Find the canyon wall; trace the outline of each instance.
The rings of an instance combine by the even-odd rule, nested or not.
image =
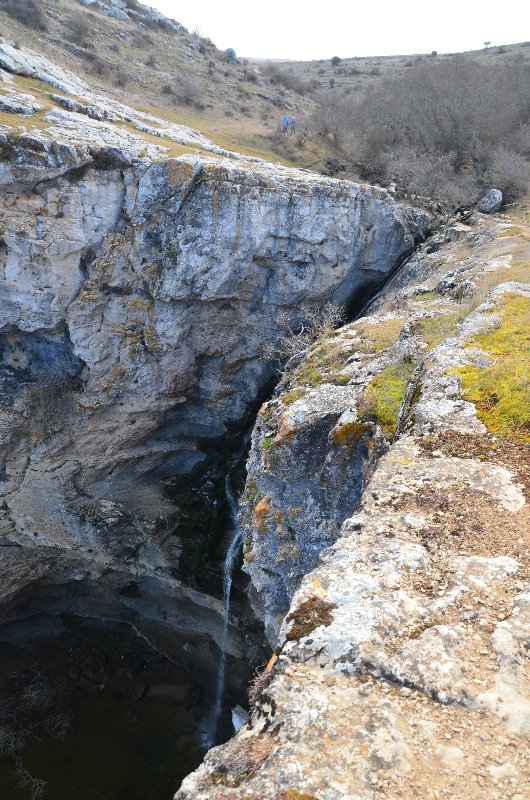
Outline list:
[[[123,573],[125,581],[143,576],[190,581],[190,570],[182,570],[182,526],[189,520],[198,485],[210,485],[208,513],[216,512],[215,492],[227,457],[239,448],[241,435],[272,375],[271,362],[264,357],[264,346],[283,335],[280,319],[285,312],[295,321],[301,305],[318,308],[328,301],[345,305],[376,290],[432,223],[428,214],[395,203],[386,192],[267,164],[188,156],[153,162],[120,149],[66,144],[42,135],[1,135],[0,298],[1,415],[0,542],[4,564],[10,564],[11,581],[2,583],[2,595],[11,604],[26,585],[91,580],[110,572]]]

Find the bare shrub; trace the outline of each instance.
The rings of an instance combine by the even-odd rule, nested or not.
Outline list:
[[[47,783],[35,777],[24,766],[21,755],[24,747],[31,739],[45,735],[50,735],[55,738],[63,738],[71,724],[71,715],[64,709],[62,689],[51,683],[49,679],[38,670],[16,673],[10,680],[10,698],[0,704],[0,758],[13,761],[17,785],[26,793],[27,800],[39,800],[44,796]]]
[[[87,45],[91,31],[91,27],[86,15],[86,14],[81,11],[77,11],[71,15],[68,21],[68,28],[72,36],[73,36],[77,43],[83,46]]]
[[[407,192],[420,196],[435,197],[452,206],[462,206],[478,198],[479,189],[477,180],[463,178],[457,179],[450,156],[434,153],[417,152],[414,148],[401,147],[384,154],[382,161],[382,174],[386,179],[389,175],[399,187],[406,187]]]
[[[303,118],[297,122],[294,134],[297,145],[301,148],[306,143],[310,136],[311,130],[309,119]]]
[[[251,83],[255,84],[259,83],[258,75],[257,74],[254,70],[250,69],[245,69],[244,72],[244,76],[247,81]]]
[[[25,743],[25,738],[21,732],[13,729],[7,725],[0,725],[0,759],[6,759],[13,758],[17,753],[21,751]]]
[[[352,136],[352,119],[357,117],[360,100],[357,94],[348,94],[340,90],[321,91],[317,96],[317,105],[310,121],[310,126],[316,134],[331,141],[335,146],[340,148],[345,152],[351,149],[350,143]]]
[[[151,34],[144,30],[134,31],[133,37],[133,41],[135,46],[141,49],[147,47],[154,46],[155,42]]]
[[[114,76],[115,83],[118,87],[122,88],[126,87],[130,80],[130,75],[127,71],[120,67],[115,70],[115,78]]]
[[[248,695],[250,705],[253,706],[257,704],[261,696],[271,683],[274,676],[272,670],[268,671],[265,669],[255,674],[249,686]]]
[[[505,199],[509,202],[515,200],[527,190],[529,177],[529,166],[527,160],[520,154],[501,145],[497,145],[488,155],[488,161],[484,176],[487,185],[502,190]]]
[[[20,757],[18,757],[15,762],[15,768],[16,782],[17,786],[27,792],[27,796],[28,800],[39,800],[44,797],[46,792],[47,782],[43,780],[35,778],[25,767]]]
[[[270,62],[263,66],[262,70],[268,77],[271,82],[275,84],[302,95],[306,94],[311,89],[311,82],[301,76],[292,68],[286,68]]]
[[[507,58],[502,64],[488,65],[469,56],[458,55],[440,61],[427,58],[411,62],[407,71],[385,81],[381,81],[364,92],[351,95],[336,90],[322,93],[314,117],[314,129],[317,134],[327,138],[355,165],[362,178],[385,183],[397,179],[405,190],[446,199],[451,196],[457,203],[472,202],[481,183],[492,184],[503,181],[509,196],[514,197],[524,191],[527,170],[522,168],[522,159],[530,148],[529,116],[530,110],[530,65],[522,58]]]
[[[0,0],[0,11],[4,11],[13,19],[32,29],[37,30],[46,31],[47,27],[44,13],[36,0]]]
[[[345,319],[345,309],[334,304],[328,303],[321,308],[313,308],[304,304],[294,312],[282,311],[278,320],[278,326],[283,332],[280,337],[264,346],[264,357],[283,363],[286,368],[301,359],[312,344],[316,341],[331,334]]]
[[[89,68],[92,73],[100,77],[105,77],[110,75],[112,69],[110,63],[93,51],[88,51],[85,56],[89,63]]]
[[[177,102],[184,105],[189,105],[202,106],[202,91],[198,83],[191,78],[184,77],[174,86],[172,92]]]

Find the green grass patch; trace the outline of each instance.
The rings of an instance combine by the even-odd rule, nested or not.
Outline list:
[[[430,302],[438,300],[440,297],[439,293],[434,290],[430,291],[421,292],[411,298],[413,302]]]
[[[352,352],[350,349],[343,350],[334,342],[325,337],[317,342],[311,349],[308,355],[300,365],[296,368],[292,377],[292,383],[300,387],[306,386],[315,387],[324,383],[346,384],[351,376],[340,374]]]
[[[434,316],[423,319],[418,323],[417,332],[420,338],[432,349],[437,346],[450,337],[456,335],[460,324],[470,312],[469,305],[454,312],[435,314]]]
[[[467,341],[468,346],[481,348],[491,355],[491,363],[485,367],[466,366],[453,369],[461,377],[463,397],[475,404],[479,418],[491,432],[513,440],[530,443],[530,298],[516,293],[506,293],[502,301],[502,318],[498,324],[484,333],[475,335]]]
[[[363,352],[370,353],[379,352],[392,346],[395,344],[404,326],[404,319],[400,318],[391,319],[380,321],[372,320],[369,318],[355,325],[361,340],[361,348]]]

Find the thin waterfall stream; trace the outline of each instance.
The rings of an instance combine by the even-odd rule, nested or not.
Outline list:
[[[223,626],[220,644],[220,656],[218,669],[215,695],[210,720],[205,738],[205,747],[210,748],[215,744],[217,730],[222,710],[222,703],[225,685],[226,659],[226,647],[227,643],[231,592],[234,568],[241,544],[242,536],[238,518],[238,507],[232,490],[229,474],[225,480],[225,491],[230,513],[230,534],[229,545],[224,562],[223,577]]]

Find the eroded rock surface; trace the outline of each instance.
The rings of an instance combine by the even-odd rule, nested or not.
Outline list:
[[[230,743],[210,751],[202,767],[184,781],[177,800],[213,800],[427,798],[526,798],[530,793],[528,747],[530,708],[529,640],[530,446],[528,423],[528,315],[530,311],[527,211],[493,221],[475,219],[470,226],[458,223],[433,239],[397,274],[371,308],[371,313],[316,344],[261,411],[254,438],[242,515],[246,530],[246,567],[252,578],[255,608],[265,621],[275,653],[254,689],[252,718]],[[352,507],[343,521],[336,496]],[[317,555],[310,546],[326,546],[326,539],[335,541]],[[321,478],[331,475],[329,489]]]
[[[24,591],[26,553],[37,571],[36,585],[73,580],[93,581],[110,570],[123,574],[124,583],[139,575],[173,580],[176,594],[183,576],[181,530],[201,477],[215,490],[223,459],[239,446],[239,439],[272,372],[262,346],[280,334],[279,315],[304,303],[317,308],[329,300],[344,304],[357,294],[375,289],[432,222],[428,214],[395,204],[386,192],[261,163],[240,166],[239,162],[190,156],[154,162],[119,147],[66,144],[43,136],[1,136],[0,304],[1,404],[0,545],[14,582],[6,596],[12,604],[18,568],[19,590]],[[200,550],[197,532],[190,521],[190,546]]]

